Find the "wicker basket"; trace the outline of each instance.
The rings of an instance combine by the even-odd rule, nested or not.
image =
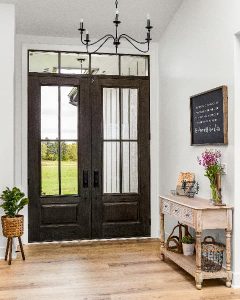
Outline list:
[[[216,272],[221,270],[223,262],[223,254],[225,249],[225,245],[215,242],[214,238],[210,236],[206,236],[202,244],[201,266],[202,271],[209,272]]]
[[[18,237],[22,236],[24,231],[23,228],[24,220],[24,216],[22,215],[18,215],[14,217],[2,216],[1,218],[3,233],[4,236],[8,238],[17,237]]]

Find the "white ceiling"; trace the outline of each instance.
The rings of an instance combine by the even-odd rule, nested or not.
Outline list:
[[[14,3],[16,6],[16,33],[21,34],[66,37],[79,37],[77,29],[81,18],[83,18],[86,26],[90,33],[90,38],[93,37],[97,38],[106,33],[113,33],[113,25],[112,21],[114,17],[115,11],[114,0],[0,0],[0,3]],[[153,34],[154,41],[158,41],[162,33],[181,4],[183,0],[119,0],[119,6],[120,18],[123,22],[120,26],[120,31],[128,34],[140,39],[145,39],[145,34],[146,16],[149,12],[154,27]]]

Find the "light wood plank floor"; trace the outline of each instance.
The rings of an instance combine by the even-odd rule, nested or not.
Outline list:
[[[91,299],[95,300],[106,299],[147,299],[176,300],[181,299],[190,300],[221,300],[240,299],[240,290],[226,288],[223,282],[219,280],[206,281],[201,291],[196,290],[193,278],[170,261],[161,262],[159,258],[159,243],[154,241],[136,242],[105,244],[85,244],[73,243],[51,244],[42,244],[25,246],[26,262],[21,261],[20,254],[10,267],[4,261],[0,261],[0,300],[11,300],[19,299],[30,300],[39,300],[44,299],[55,300]]]

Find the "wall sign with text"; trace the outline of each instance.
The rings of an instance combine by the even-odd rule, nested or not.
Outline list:
[[[191,124],[191,145],[199,145],[224,144],[228,144],[228,97],[227,86],[222,86],[211,90],[207,91],[203,93],[190,97]]]

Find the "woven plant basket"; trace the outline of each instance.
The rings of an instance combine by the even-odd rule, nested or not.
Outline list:
[[[24,221],[24,216],[22,215],[17,215],[14,217],[2,216],[1,218],[3,233],[4,236],[8,238],[17,237],[18,237],[22,236],[24,231],[23,227]]]

